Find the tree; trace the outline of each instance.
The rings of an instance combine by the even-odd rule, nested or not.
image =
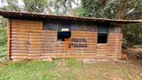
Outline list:
[[[125,40],[126,38],[127,44],[127,45],[131,46],[134,45],[138,45],[142,43],[142,23],[137,23],[139,24],[132,24],[127,26],[123,28],[123,34]]]
[[[141,0],[82,0],[82,8],[84,9],[85,13],[81,15],[91,17],[104,18],[119,19],[136,19],[140,17],[142,17],[142,5]]]
[[[6,27],[7,23],[6,25],[7,22],[7,19],[3,18],[0,16],[0,27]]]
[[[106,3],[106,1],[104,5],[103,6],[102,0],[82,0],[82,8],[83,8],[85,13],[82,14],[82,16],[93,17],[97,17],[95,18],[102,17],[101,15],[102,11],[103,8]]]
[[[50,4],[49,7],[53,14],[62,15],[73,15],[74,14],[75,15],[74,11],[78,8],[80,1],[81,0],[50,0],[49,3]],[[74,7],[75,6],[77,7]]]
[[[23,0],[24,4],[24,11],[31,12],[44,13],[45,13],[45,8],[48,6],[47,1],[48,0]]]
[[[18,5],[18,0],[7,0],[8,6],[4,6],[3,9],[10,11],[21,11],[21,9]]]
[[[0,10],[14,11],[21,11],[21,9],[18,5],[18,0],[7,0],[7,4],[9,5],[1,7]],[[1,23],[0,27],[6,27],[7,23],[7,20],[1,17],[0,18],[0,25]],[[1,0],[4,1],[6,0]]]

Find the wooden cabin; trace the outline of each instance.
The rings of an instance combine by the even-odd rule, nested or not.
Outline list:
[[[10,60],[22,60],[26,59],[31,60],[47,60],[50,58],[79,58],[108,59],[119,59],[121,54],[122,39],[122,35],[121,30],[122,26],[129,23],[136,23],[140,21],[134,20],[116,20],[108,19],[96,18],[82,17],[62,16],[44,14],[32,13],[18,12],[4,11],[0,11],[0,15],[4,17],[4,18],[8,18],[8,29],[7,34],[8,32],[7,58]]]

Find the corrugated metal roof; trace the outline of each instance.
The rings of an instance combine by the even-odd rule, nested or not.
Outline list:
[[[62,19],[75,20],[88,21],[92,21],[105,22],[109,22],[124,23],[137,23],[142,22],[142,20],[128,20],[114,19],[110,19],[100,18],[86,17],[82,17],[68,16],[54,15],[46,14],[38,13],[24,12],[20,12],[8,11],[0,10],[0,15],[4,17],[4,18],[8,18],[21,19],[32,19],[36,20],[43,19]]]

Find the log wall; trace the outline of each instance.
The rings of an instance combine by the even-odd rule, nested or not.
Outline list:
[[[87,58],[110,59],[118,59],[120,55],[121,51],[121,47],[122,35],[123,34],[116,32],[114,34],[112,30],[108,35],[108,43],[106,44],[97,44],[97,36],[96,27],[93,27],[95,25],[89,25],[89,26],[85,24],[79,24],[81,25],[74,24],[74,27],[80,27],[82,31],[76,28],[71,31],[71,38],[74,39],[83,39],[81,38],[88,40],[85,42],[73,42],[73,44],[85,44],[88,46],[86,47],[75,47],[69,50],[66,50],[66,48],[64,42],[58,42],[57,39],[57,30],[49,30],[43,29],[43,25],[44,26],[42,21],[38,21],[22,20],[18,20],[14,19],[10,21],[9,24],[11,24],[9,30],[10,37],[9,43],[10,47],[9,48],[9,59],[15,60],[28,59],[42,60],[46,60],[49,56],[53,58]],[[51,26],[58,27],[58,24],[55,24]],[[89,27],[91,26],[94,28]]]
[[[122,38],[122,34],[118,33],[109,33],[108,39],[108,43],[106,44],[97,44],[97,57],[95,58],[103,59],[101,58],[105,59],[103,58],[108,59],[119,59],[121,54],[121,46]]]
[[[10,48],[11,52],[11,58],[12,60],[19,59],[40,59],[41,52],[42,50],[42,46],[41,48],[42,44],[41,45],[42,41],[42,27],[43,25],[41,21],[36,21],[20,20],[11,20],[11,48],[10,46],[11,50]]]

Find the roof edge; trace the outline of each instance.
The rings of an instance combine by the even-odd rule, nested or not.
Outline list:
[[[104,21],[109,22],[113,22],[128,23],[141,23],[142,21],[142,19],[138,20],[129,20],[115,19],[101,18],[88,17],[84,17],[72,16],[67,16],[57,15],[47,14],[41,13],[27,12],[22,12],[12,11],[0,10],[0,15],[6,18],[18,18],[16,19],[21,18],[31,18],[35,19],[33,18],[38,19],[39,18],[44,19],[48,18],[61,19],[66,19],[75,20],[90,21],[99,21],[106,22]]]

